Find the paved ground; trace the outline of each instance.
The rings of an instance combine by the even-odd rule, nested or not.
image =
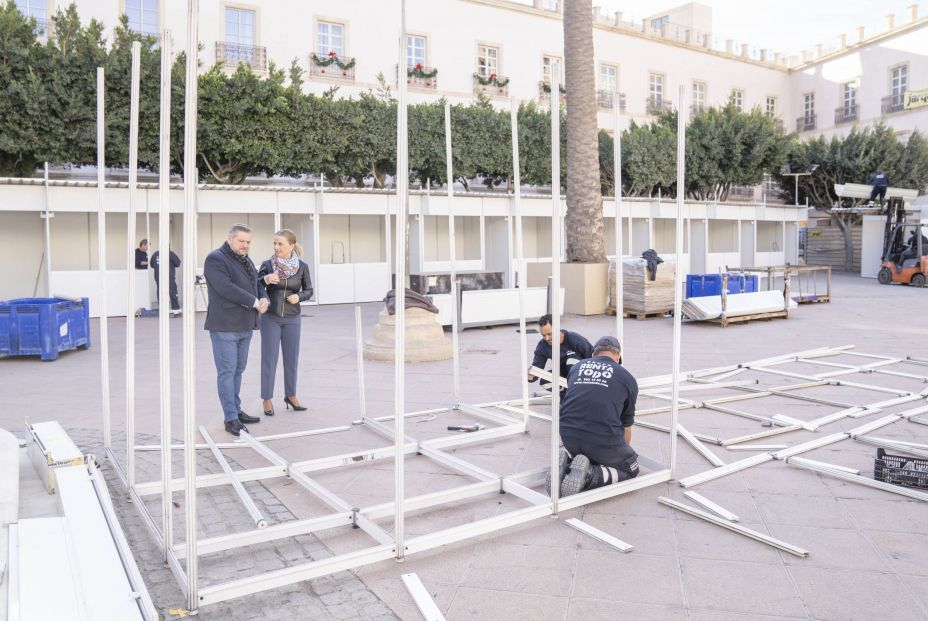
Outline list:
[[[419,618],[414,605],[398,577],[416,571],[448,619],[649,619],[823,619],[928,619],[928,508],[921,502],[802,471],[776,461],[699,486],[697,490],[741,516],[741,523],[811,550],[810,558],[799,559],[658,505],[659,494],[683,499],[677,484],[664,484],[550,518],[410,557],[402,565],[388,560],[355,573],[401,619]],[[871,280],[835,275],[833,303],[800,307],[789,319],[723,328],[705,324],[686,324],[683,333],[683,369],[705,368],[824,346],[854,344],[860,353],[927,356],[924,317],[928,292],[904,287],[881,287]],[[256,427],[255,432],[272,433],[347,424],[359,414],[352,307],[315,307],[305,313],[299,392],[310,412],[284,412],[278,389],[277,415]],[[15,429],[26,415],[33,420],[57,419],[68,428],[92,431],[100,426],[99,349],[66,354],[53,364],[26,359],[0,360],[3,401],[0,426]],[[461,337],[462,402],[483,402],[517,397],[520,387],[519,339],[513,327],[466,331]],[[547,424],[534,420],[527,435],[459,449],[454,453],[502,475],[545,465],[550,444]],[[626,365],[639,378],[670,372],[671,320],[625,321]],[[315,478],[357,507],[389,501],[393,494],[392,460],[322,472]],[[151,320],[138,323],[138,432],[147,436],[157,435],[157,325]],[[410,515],[406,527],[411,536],[486,517],[524,504],[506,494]],[[291,459],[307,459],[384,446],[388,442],[365,428],[275,443],[274,448]],[[407,410],[440,406],[452,402],[450,361],[407,366]],[[197,401],[199,422],[222,438],[207,334],[197,331]],[[681,421],[693,431],[722,438],[763,430],[757,422],[700,408],[681,412]],[[421,457],[408,458],[407,496],[449,488],[469,481]],[[273,521],[322,515],[325,508],[288,480],[265,481],[269,503],[276,497],[286,508]],[[124,320],[110,320],[112,401],[115,431],[124,428]],[[836,411],[835,407],[774,397],[734,404],[738,409],[764,415],[780,413],[807,420]],[[392,364],[366,363],[368,412],[373,415],[393,413]],[[811,458],[872,472],[874,448],[848,440],[807,454]],[[563,525],[562,520],[576,516],[636,546],[634,552],[623,555]],[[856,403],[873,403],[892,395],[842,386],[810,389],[803,394]],[[328,549],[338,554],[372,544],[361,531],[331,530],[319,534]],[[668,460],[668,436],[638,428],[634,443],[639,452],[659,460]],[[455,414],[407,424],[407,433],[419,439],[445,434],[444,425],[469,419]],[[566,317],[563,324],[592,338],[614,330],[614,318]],[[257,413],[259,351],[256,339],[242,391],[247,407]],[[928,443],[928,426],[898,422],[873,434]],[[791,444],[861,424],[867,419],[838,421],[813,434],[802,430],[764,442]],[[705,459],[681,442],[679,450],[679,477],[710,469]],[[868,374],[854,380],[917,392],[925,387],[921,381]],[[174,438],[180,434],[180,334],[174,340]],[[225,580],[229,563],[206,560],[203,574],[206,582]],[[267,465],[249,450],[228,451],[244,467]],[[745,372],[738,379],[757,379],[767,385],[793,382],[787,378]],[[216,510],[240,522],[245,513],[233,501]],[[711,447],[726,462],[754,454]],[[363,306],[366,334],[376,319],[377,305]],[[306,592],[314,605],[326,606],[314,584]],[[794,364],[798,373],[821,373],[825,368]],[[926,375],[926,367],[900,365],[899,371]],[[831,361],[859,365],[864,359],[841,355]],[[155,567],[141,547],[142,565]],[[667,422],[660,413],[647,420]],[[284,609],[283,590],[275,592]],[[393,520],[379,521],[389,531]]]

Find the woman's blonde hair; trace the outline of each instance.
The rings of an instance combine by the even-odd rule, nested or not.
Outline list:
[[[294,250],[299,258],[303,258],[303,251],[301,246],[297,242],[296,234],[290,229],[285,228],[278,231],[274,235],[275,237],[279,236],[285,238],[290,244],[294,246]]]

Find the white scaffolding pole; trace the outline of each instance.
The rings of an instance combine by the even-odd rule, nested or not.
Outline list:
[[[685,189],[685,133],[686,113],[684,88],[682,84],[679,88],[677,118],[677,171],[676,194],[677,201],[675,244],[675,273],[673,330],[671,412],[670,457],[671,476],[676,477],[679,407],[682,317],[682,301],[683,271],[682,267],[684,224],[683,218]]]
[[[451,111],[450,104],[446,101],[444,111],[445,145],[446,157],[448,212],[449,249],[450,257],[450,290],[452,310],[452,328],[453,392],[455,405],[460,402],[459,320],[458,288],[456,266],[456,251],[455,228],[453,202],[453,172],[452,149],[451,120]]]
[[[50,228],[50,219],[52,216],[50,209],[49,169],[47,160],[44,164],[44,205],[45,209],[43,214],[44,222],[45,246],[45,266],[46,288],[48,296],[52,297],[51,270],[51,251]]]
[[[126,465],[127,484],[130,489],[135,483],[135,320],[134,306],[135,302],[135,245],[137,208],[136,201],[138,158],[139,104],[141,42],[133,41],[131,48],[130,124],[129,131],[129,168],[128,191],[127,244],[127,299],[126,334]]]
[[[551,124],[551,179],[552,189],[551,263],[552,275],[551,279],[552,357],[552,374],[556,381],[560,376],[560,254],[561,220],[560,177],[560,89],[560,65],[554,60],[551,64],[551,104],[550,108]],[[558,382],[551,382],[552,393],[551,410],[551,439],[550,466],[553,480],[557,480],[556,475],[559,457],[559,425],[560,387]],[[552,514],[556,516],[558,512],[559,494],[559,485],[551,485]]]
[[[356,352],[357,358],[357,372],[361,421],[363,423],[367,419],[366,396],[363,356],[363,339],[362,316],[361,307],[356,304],[355,309]]]
[[[525,314],[525,291],[527,276],[523,240],[523,223],[521,207],[521,190],[519,141],[518,134],[518,108],[514,98],[510,98],[510,113],[512,144],[513,172],[513,202],[515,223],[518,284],[520,349],[520,356],[519,381],[522,389],[521,393],[523,414],[523,425],[527,429],[529,417],[529,402],[528,387],[525,375],[528,367],[527,350],[527,340]]]
[[[405,442],[405,394],[405,288],[407,228],[408,216],[408,147],[406,93],[406,1],[401,0],[401,17],[399,45],[399,63],[397,117],[397,165],[396,172],[397,208],[395,276],[395,370],[394,467],[395,495],[394,521],[395,557],[401,562],[405,556],[404,502],[405,488],[404,478],[405,456],[404,446]]]
[[[197,534],[196,436],[197,430],[195,392],[195,298],[194,277],[196,262],[197,173],[196,156],[198,77],[198,25],[199,9],[198,0],[187,0],[187,22],[185,92],[184,183],[184,194],[183,247],[185,255],[183,277],[183,336],[184,444],[186,555],[186,602],[188,610],[197,611],[199,604]],[[161,261],[166,276],[171,257],[161,255]],[[159,315],[165,314],[167,307],[159,308]],[[162,292],[168,288],[166,279]]]
[[[106,231],[105,200],[105,122],[104,68],[97,67],[97,158],[98,216],[97,220],[98,238],[98,270],[100,281],[100,333],[101,379],[104,449],[112,449],[112,439],[108,345],[108,324],[106,284]]]
[[[168,293],[169,286],[160,287],[158,305],[159,365],[161,452],[162,496],[162,522],[163,556],[166,562],[173,545],[173,501],[170,485],[172,474],[171,382],[170,375],[171,365],[169,315],[166,311],[169,307]],[[170,121],[171,99],[171,31],[164,30],[161,37],[159,157],[159,250],[162,257],[170,255],[170,213]]]
[[[622,258],[624,253],[624,233],[621,213],[622,209],[621,142],[620,107],[620,95],[615,93],[613,103],[614,149],[613,147],[614,167],[615,223],[614,229],[615,241],[615,296],[613,300],[616,312],[616,335],[622,347],[622,356],[624,361],[626,352],[624,338],[624,279]]]

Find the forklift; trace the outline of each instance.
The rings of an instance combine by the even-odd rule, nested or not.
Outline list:
[[[918,287],[924,287],[928,278],[928,239],[925,235],[928,226],[917,223],[906,223],[904,203],[901,198],[891,198],[888,202],[882,259],[882,267],[878,274],[879,283],[885,285],[893,283],[907,284]]]

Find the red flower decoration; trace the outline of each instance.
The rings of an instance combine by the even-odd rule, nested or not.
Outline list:
[[[423,65],[421,63],[417,63],[414,68],[421,71],[423,69]]]
[[[495,73],[491,73],[489,77],[492,79],[496,79],[497,78],[497,74]]]
[[[331,51],[329,51],[328,54],[329,57],[334,57],[336,56],[336,52],[333,50]]]

